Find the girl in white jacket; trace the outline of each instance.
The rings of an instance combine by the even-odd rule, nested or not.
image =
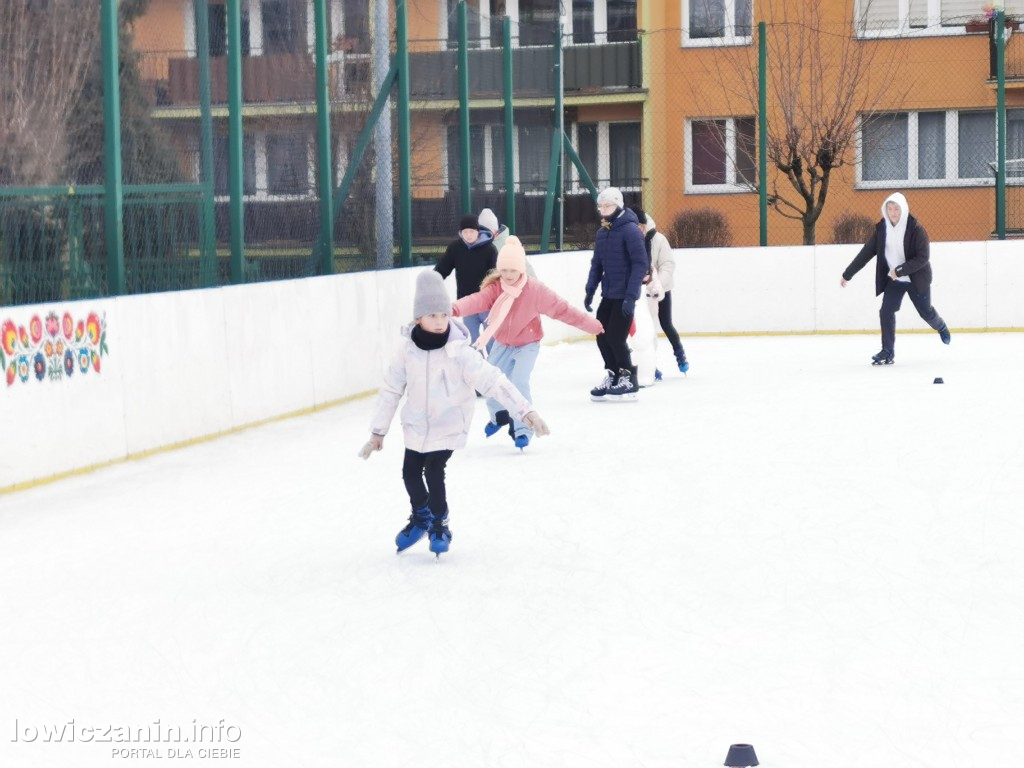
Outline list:
[[[402,475],[413,508],[408,523],[395,539],[399,552],[413,545],[429,531],[430,549],[438,556],[448,550],[452,535],[447,525],[448,515],[445,482],[445,467],[454,450],[465,446],[475,406],[475,390],[499,401],[515,418],[529,425],[538,436],[550,434],[546,424],[505,376],[470,346],[470,334],[461,320],[448,318],[453,306],[439,273],[426,269],[418,275],[414,303],[415,322],[402,329],[402,340],[386,374],[371,424],[371,436],[358,455],[365,459],[380,449],[403,395],[407,397],[400,416],[406,448]]]
[[[644,235],[646,249],[651,261],[652,278],[648,288],[648,306],[653,320],[660,325],[673,349],[674,354],[680,372],[687,373],[689,366],[682,343],[672,321],[672,291],[674,283],[675,261],[671,246],[665,236],[657,230],[653,218],[641,209],[636,207],[632,209],[637,216],[640,228]]]

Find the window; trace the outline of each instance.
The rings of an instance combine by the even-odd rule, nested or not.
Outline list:
[[[749,191],[756,183],[756,123],[753,117],[694,120],[688,123],[687,165],[689,169],[688,191],[709,192],[732,192]]]
[[[855,10],[858,33],[862,36],[869,36],[910,32],[917,30],[927,30],[929,34],[935,34],[963,32],[965,21],[980,16],[981,6],[973,0],[894,0],[858,0]],[[1007,13],[1024,13],[1024,0],[1008,0],[1004,5]]]
[[[908,122],[906,114],[884,115],[865,123],[862,130],[864,153],[862,176],[865,181],[907,178],[908,160],[907,144],[908,140]]]
[[[225,56],[227,52],[227,27],[226,6],[222,3],[210,3],[207,8],[208,18],[209,52],[211,57]],[[250,56],[250,23],[247,7],[243,6],[240,13],[241,19],[241,40],[242,56]]]
[[[537,45],[551,46],[554,41],[554,34],[560,19],[560,0],[519,0],[519,34],[519,46]]]
[[[606,0],[607,6],[607,42],[629,42],[637,40],[637,5],[636,0]]]
[[[595,35],[594,0],[572,0],[572,18],[573,42],[577,44],[595,43]]]
[[[505,179],[504,127],[500,124],[470,125],[470,147],[471,185],[473,190],[504,190]],[[458,136],[458,126],[448,126],[446,146],[447,186],[456,190],[460,182],[460,160]]]
[[[752,0],[682,0],[685,25],[683,45],[749,44],[752,40]]]
[[[484,141],[485,125],[471,125],[469,146],[470,156],[471,188],[475,190],[484,188],[486,182],[484,156]],[[447,133],[448,177],[450,187],[458,189],[461,179],[459,135],[459,125],[449,125]]]
[[[271,195],[304,195],[310,192],[308,144],[307,137],[302,134],[271,134],[266,137],[266,152],[267,192]]]
[[[598,186],[602,186],[602,179],[599,172],[599,123],[578,123],[576,127],[576,141],[575,148],[581,161],[593,183]],[[572,170],[573,179],[580,180],[580,175],[575,166]],[[586,187],[579,180],[575,187],[577,191],[581,191]]]
[[[225,134],[215,134],[213,138],[214,184],[214,193],[218,196],[226,196],[230,194],[229,187],[229,137]],[[256,148],[254,137],[246,133],[243,138],[243,195],[253,195],[256,191]]]
[[[550,126],[520,126],[518,130],[519,190],[526,193],[541,193],[546,190],[551,153],[552,130]]]
[[[261,5],[263,32],[263,49],[267,55],[305,52],[306,31],[305,6],[302,0],[263,0]]]
[[[641,157],[641,138],[640,123],[636,122],[629,123],[613,123],[609,125],[609,152],[611,185],[621,188],[639,188],[642,182]]]
[[[627,122],[615,122],[577,123],[567,126],[567,130],[580,159],[595,186],[599,189],[613,184],[625,190],[638,190],[642,184],[641,135],[641,123],[637,121]],[[581,175],[573,163],[568,163],[566,187],[577,193],[587,191]]]
[[[988,184],[995,183],[991,164],[996,160],[996,135],[995,112],[990,110],[961,111],[882,113],[862,119],[858,169],[858,185],[862,188],[891,186],[894,181],[904,185],[928,187]],[[1008,109],[1007,114],[1007,158],[1024,157],[1024,109]]]

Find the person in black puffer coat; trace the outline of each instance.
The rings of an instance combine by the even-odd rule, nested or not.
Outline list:
[[[434,269],[445,279],[454,271],[456,277],[457,299],[478,292],[486,275],[496,267],[497,253],[491,232],[478,226],[478,218],[475,214],[470,213],[462,216],[459,227],[459,237],[451,242]],[[478,338],[486,313],[461,318],[471,333],[471,344]]]
[[[596,316],[606,331],[596,338],[605,365],[606,373],[603,382],[591,391],[591,399],[597,401],[635,400],[639,388],[627,341],[636,303],[640,298],[642,281],[647,273],[649,260],[636,215],[624,207],[623,196],[616,187],[608,187],[599,194],[597,204],[601,219],[601,228],[597,231],[590,271],[586,286],[585,307],[590,312],[597,287],[601,287],[602,297]]]

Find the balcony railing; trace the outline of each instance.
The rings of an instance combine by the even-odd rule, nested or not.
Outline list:
[[[643,87],[640,41],[566,46],[563,53],[565,93],[585,94],[638,90]],[[315,66],[313,58],[303,53],[243,57],[242,62],[243,101],[250,103],[312,103],[315,98]],[[199,101],[199,60],[182,52],[155,51],[143,53],[140,62],[141,77],[149,84],[155,106],[196,106]],[[410,94],[416,100],[451,100],[458,99],[457,51],[440,49],[439,41],[415,41],[410,57]],[[554,47],[528,47],[513,49],[514,92],[517,98],[552,97],[554,87]],[[330,93],[333,101],[372,101],[370,55],[343,51],[332,55],[330,66]],[[502,95],[503,66],[501,49],[475,49],[469,52],[471,98],[494,98]],[[227,101],[227,62],[225,57],[210,58],[211,102],[224,105]]]
[[[591,93],[639,89],[643,87],[640,45],[639,41],[567,46],[563,49],[564,85],[566,93]],[[410,89],[413,99],[458,99],[457,51],[451,50],[414,52],[410,54]],[[553,47],[514,48],[512,56],[513,86],[516,97],[548,97],[553,94],[555,54]],[[470,98],[498,97],[502,94],[503,66],[501,49],[475,49],[469,51]]]

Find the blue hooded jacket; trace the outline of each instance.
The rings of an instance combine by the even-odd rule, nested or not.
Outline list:
[[[649,260],[636,215],[631,210],[625,209],[609,223],[603,222],[596,235],[591,267],[586,286],[587,296],[592,298],[600,283],[603,296],[610,299],[640,299],[642,281],[648,270]]]

